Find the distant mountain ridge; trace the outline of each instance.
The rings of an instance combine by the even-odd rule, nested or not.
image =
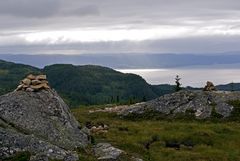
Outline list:
[[[22,79],[28,74],[32,73],[35,74],[43,73],[47,74],[50,85],[59,92],[59,93],[71,107],[76,107],[82,105],[104,104],[113,103],[132,103],[150,100],[166,94],[174,92],[174,86],[166,84],[158,85],[151,85],[146,82],[143,78],[137,75],[133,74],[124,74],[120,72],[114,70],[110,68],[93,65],[76,66],[69,64],[58,64],[47,66],[41,69],[27,65],[13,63],[0,60],[0,95],[7,93],[14,90]],[[234,91],[240,90],[240,83],[231,84],[216,86],[220,90],[228,90],[226,91],[236,90]],[[194,89],[196,88],[188,87],[188,89]]]
[[[124,54],[118,53],[120,54],[92,54],[70,55],[61,55],[57,54],[49,55],[44,54],[40,55],[33,55],[15,54],[17,55],[9,54],[0,54],[0,59],[13,62],[31,65],[36,67],[43,68],[44,66],[56,64],[69,64],[82,65],[93,64],[103,66],[105,66],[116,69],[139,69],[146,68],[144,69],[151,68],[149,69],[156,68],[172,68],[192,66],[216,65],[232,67],[232,65],[235,67],[240,67],[240,53],[223,53],[213,55],[213,54],[206,55],[202,54],[157,54],[151,54],[147,53],[143,54],[134,53],[130,54]]]
[[[9,62],[4,61],[0,61],[0,94],[4,94],[14,90],[17,86],[20,80],[22,80],[26,75],[31,73],[36,74],[42,73],[46,73],[51,86],[58,91],[60,95],[64,98],[67,103],[73,107],[81,105],[106,104],[111,103],[131,103],[148,100],[158,97],[158,96],[166,93],[173,92],[173,88],[169,90],[169,88],[161,90],[162,86],[164,88],[166,87],[163,85],[158,87],[152,86],[146,82],[143,78],[137,75],[133,74],[124,74],[109,68],[94,65],[76,66],[68,64],[58,64],[47,66],[42,69],[37,68],[27,65],[17,64]]]

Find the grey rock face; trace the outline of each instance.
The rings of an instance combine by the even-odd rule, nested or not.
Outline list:
[[[98,158],[98,160],[107,161],[117,160],[124,151],[123,151],[112,146],[111,144],[107,143],[101,143],[97,144],[94,148],[94,152],[95,154]]]
[[[77,147],[85,147],[89,142],[87,133],[81,130],[81,127],[71,114],[68,107],[55,91],[51,90],[42,90],[37,92],[16,91],[0,97],[0,141],[4,146],[0,150],[1,155],[6,156],[11,153],[4,153],[4,147],[11,148],[15,151],[29,151],[37,156],[30,158],[34,160],[39,157],[43,159],[45,155],[48,157],[57,159],[72,158],[76,158],[73,153],[67,152]]]
[[[14,154],[18,152],[20,152],[27,151],[32,153],[31,160],[42,160],[39,158],[45,158],[45,160],[48,160],[48,158],[61,160],[65,160],[65,158],[70,157],[75,158],[71,160],[74,161],[78,159],[77,154],[73,152],[65,150],[49,143],[45,141],[41,140],[37,138],[32,135],[26,135],[16,131],[14,129],[10,129],[0,128],[0,141],[1,145],[0,150],[0,158],[4,158],[9,157]]]
[[[193,112],[197,118],[202,119],[210,117],[214,107],[216,112],[224,117],[228,117],[233,109],[233,106],[227,104],[228,101],[235,100],[240,100],[240,92],[236,92],[214,91],[210,92],[206,91],[186,91],[185,90],[171,94],[165,95],[156,99],[146,102],[132,105],[119,112],[119,115],[126,116],[130,114],[142,114],[149,111],[156,112],[169,116],[173,116],[179,113],[185,113],[189,111]]]

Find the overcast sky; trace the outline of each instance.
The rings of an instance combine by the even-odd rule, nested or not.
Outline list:
[[[196,53],[218,53],[225,52],[240,51],[240,0],[0,0],[0,54],[71,54],[94,53]]]

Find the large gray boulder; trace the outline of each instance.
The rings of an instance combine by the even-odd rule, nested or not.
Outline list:
[[[158,113],[164,116],[168,116],[173,117],[180,113],[185,114],[190,112],[190,113],[194,114],[196,118],[203,119],[211,117],[213,111],[224,118],[230,116],[231,113],[234,107],[227,102],[234,100],[240,100],[240,92],[213,91],[209,92],[210,91],[199,91],[183,90],[172,94],[168,94],[160,97],[156,99],[146,102],[135,104],[128,107],[122,109],[118,112],[120,116],[143,115],[149,112],[153,113],[158,114]]]
[[[79,147],[83,148],[88,145],[89,142],[87,133],[82,130],[79,124],[71,114],[69,108],[54,90],[48,89],[50,90],[41,90],[37,92],[17,91],[4,95],[0,97],[0,143],[3,144],[0,150],[1,157],[5,157],[13,152],[24,151],[29,151],[34,154],[38,155],[40,150],[43,155],[52,156],[53,159],[66,158],[74,149]],[[60,156],[54,157],[53,152],[57,152]],[[12,149],[8,153],[3,150]],[[75,158],[74,156],[69,158]]]

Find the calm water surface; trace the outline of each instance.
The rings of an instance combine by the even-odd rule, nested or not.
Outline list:
[[[132,73],[137,74],[143,77],[148,83],[153,84],[174,84],[174,79],[176,75],[178,75],[182,78],[181,81],[182,85],[185,86],[202,87],[205,85],[206,81],[211,81],[215,84],[224,84],[234,82],[240,82],[240,69],[226,69],[216,68],[212,69],[206,68],[184,68],[180,69],[118,69],[118,71],[125,73]]]

